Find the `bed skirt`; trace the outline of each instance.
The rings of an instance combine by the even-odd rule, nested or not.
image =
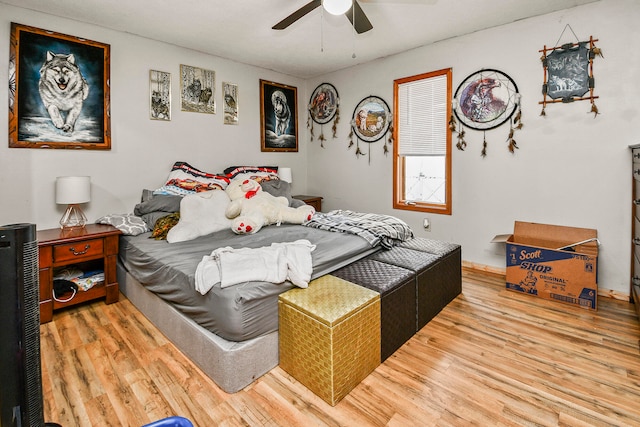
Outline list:
[[[278,331],[245,341],[239,342],[228,341],[203,328],[147,289],[135,279],[118,263],[117,274],[120,290],[171,342],[191,360],[224,391],[228,393],[238,392],[278,365]]]

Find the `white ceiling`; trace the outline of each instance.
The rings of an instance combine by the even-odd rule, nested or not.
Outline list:
[[[357,36],[345,16],[332,16],[318,8],[283,31],[271,30],[272,26],[308,2],[308,0],[21,0],[0,0],[0,2],[133,34],[303,78],[309,78],[445,39],[508,23],[525,18],[544,14],[592,2],[598,0],[358,0],[373,25],[373,30]]]

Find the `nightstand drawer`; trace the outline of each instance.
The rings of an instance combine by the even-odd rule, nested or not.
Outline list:
[[[65,261],[96,256],[102,256],[103,252],[103,239],[94,239],[59,245],[53,247],[53,257],[54,263],[57,263]]]
[[[315,212],[320,212],[322,209],[322,200],[323,198],[319,196],[300,195],[296,195],[292,198],[300,200],[313,207],[317,211]]]

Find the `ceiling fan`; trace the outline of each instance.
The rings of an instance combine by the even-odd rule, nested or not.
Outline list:
[[[371,30],[373,26],[360,6],[357,0],[336,1],[318,0],[313,0],[308,3],[297,10],[272,27],[275,30],[283,30],[315,9],[324,5],[325,9],[331,13],[338,15],[343,13],[348,18],[358,34]],[[337,5],[337,9],[331,8],[336,3],[342,3],[343,5]],[[345,10],[344,6],[349,8]]]
[[[297,10],[272,27],[275,30],[282,30],[288,27],[312,11],[322,6],[330,13],[337,15],[344,14],[349,20],[358,34],[366,32],[372,29],[373,27],[357,0],[313,0],[308,3]],[[439,0],[360,0],[366,3],[395,3],[418,4],[434,4]]]

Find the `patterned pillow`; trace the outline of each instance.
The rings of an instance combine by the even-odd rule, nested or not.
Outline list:
[[[278,166],[232,166],[225,169],[224,172],[225,176],[230,179],[253,179],[260,182],[279,179],[278,176]]]
[[[96,223],[112,225],[126,235],[137,235],[149,231],[148,227],[141,217],[131,214],[112,214],[100,218],[95,221]]]
[[[230,181],[228,177],[222,175],[209,173],[201,171],[185,162],[176,162],[173,166],[164,186],[154,191],[154,194],[177,195],[182,196],[199,192],[220,189],[224,190]]]

